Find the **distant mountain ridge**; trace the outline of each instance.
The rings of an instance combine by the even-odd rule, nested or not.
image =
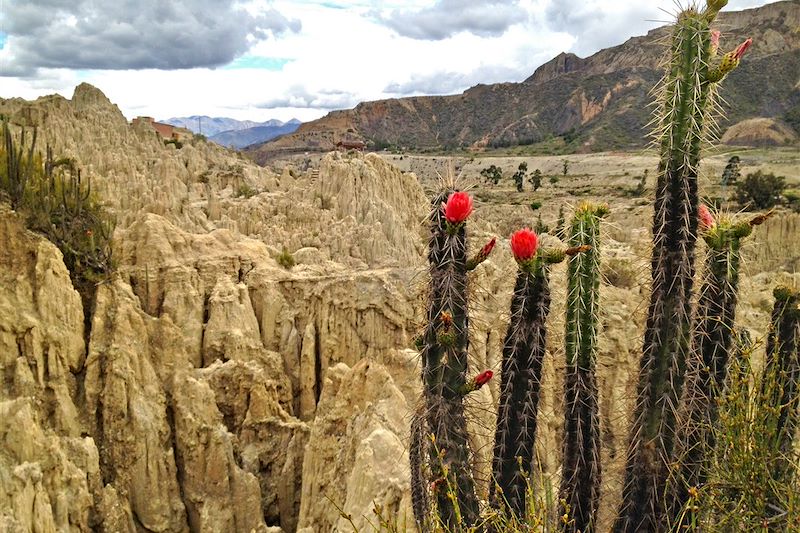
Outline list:
[[[186,117],[175,117],[165,120],[159,121],[164,123],[185,128],[195,133],[201,133],[209,138],[222,132],[243,130],[255,127],[279,127],[289,124],[294,124],[298,125],[302,122],[296,119],[285,122],[276,119],[260,122],[248,120],[239,120],[227,117],[213,117],[202,115],[195,115]]]
[[[262,122],[235,119],[226,117],[214,117],[195,115],[187,117],[174,117],[160,122],[185,128],[195,133],[201,133],[213,141],[229,148],[240,149],[252,144],[265,142],[285,134],[294,132],[302,123],[295,118],[285,122],[275,119]]]
[[[344,137],[366,140],[373,148],[392,146],[410,150],[475,149],[544,143],[562,151],[596,151],[644,146],[649,139],[645,126],[651,119],[650,91],[663,74],[659,66],[664,56],[668,27],[661,27],[585,58],[564,52],[541,66],[524,82],[477,85],[458,95],[414,97],[365,102],[349,110],[334,111],[320,119],[302,124],[296,132],[246,150],[259,163],[279,154],[310,150],[330,150]],[[800,134],[800,31],[800,0],[788,0],[742,11],[721,13],[715,26],[723,31],[721,48],[728,51],[749,36],[754,38],[754,43],[739,67],[725,81],[721,93],[727,103],[725,116],[719,122],[722,134],[731,126],[753,118],[767,118]]]
[[[264,125],[235,130],[231,130],[220,132],[208,138],[219,144],[229,148],[240,149],[251,145],[265,142],[285,134],[290,134],[297,130],[301,123],[299,120],[294,119],[285,123],[280,123],[280,121],[269,121],[279,123],[274,125]]]

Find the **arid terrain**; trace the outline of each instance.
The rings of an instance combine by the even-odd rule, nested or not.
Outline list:
[[[585,199],[608,201],[612,212],[603,228],[603,314],[598,369],[605,469],[601,519],[606,524],[618,499],[648,283],[649,225],[656,158],[648,151],[541,157],[455,157],[333,152],[272,171],[201,139],[169,146],[144,125],[134,128],[97,88],[81,84],[70,101],[56,95],[34,101],[0,100],[0,110],[15,127],[38,127],[40,146],[51,145],[55,152],[75,159],[118,221],[113,240],[116,272],[98,285],[93,309],[84,308],[56,247],[25,229],[21,216],[0,205],[0,367],[0,502],[0,529],[11,531],[350,531],[354,525],[366,532],[378,514],[412,531],[409,494],[408,437],[410,418],[419,401],[419,361],[413,342],[421,327],[426,280],[426,220],[430,195],[444,178],[473,193],[477,206],[468,231],[471,251],[496,236],[501,246],[473,274],[470,372],[498,368],[515,265],[506,241],[512,230],[542,222],[555,229],[559,212]],[[783,208],[756,233],[747,250],[739,317],[756,339],[764,339],[774,283],[800,284],[800,215]],[[553,306],[538,446],[542,471],[557,481],[561,432],[560,381],[564,268],[553,268]],[[494,383],[474,396],[469,409],[481,493],[485,491],[497,391]],[[785,176],[791,187],[800,187],[800,153],[796,148],[736,150],[744,175],[761,168]],[[717,147],[702,165],[702,193],[712,198],[729,195],[716,184],[732,149]],[[508,177],[522,161],[544,173],[540,190],[517,192]],[[494,163],[507,174],[497,187],[486,184],[479,172]],[[651,179],[641,196],[632,192],[646,169]],[[296,264],[287,269],[287,253]]]

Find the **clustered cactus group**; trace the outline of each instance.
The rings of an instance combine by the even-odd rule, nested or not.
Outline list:
[[[713,130],[714,99],[717,85],[739,62],[752,40],[723,55],[718,54],[719,33],[709,27],[727,0],[708,0],[705,9],[690,7],[680,13],[673,27],[669,60],[659,90],[656,142],[660,152],[653,221],[652,282],[621,503],[612,529],[616,532],[652,532],[687,529],[698,523],[690,499],[708,480],[720,394],[725,390],[728,367],[733,354],[741,243],[769,214],[744,221],[711,212],[698,199],[698,171],[701,147]],[[554,264],[568,260],[565,327],[564,432],[559,515],[563,532],[595,532],[601,485],[600,438],[596,368],[600,304],[600,225],[609,208],[603,204],[580,204],[558,236],[566,242],[544,247],[538,235],[526,227],[511,236],[510,243],[518,268],[502,355],[491,481],[486,489],[491,516],[524,523],[530,512],[531,475],[536,467],[534,449],[551,297],[548,274]],[[499,529],[482,511],[472,470],[464,402],[465,395],[485,384],[493,375],[489,369],[470,379],[468,364],[468,272],[488,257],[496,241],[492,240],[473,259],[467,259],[466,222],[473,208],[468,193],[449,189],[434,199],[430,219],[430,282],[427,326],[420,342],[424,403],[412,422],[411,454],[413,511],[420,531],[430,531],[437,524],[447,531]],[[778,430],[781,448],[788,453],[798,424],[800,316],[797,293],[784,288],[776,293],[776,306],[768,346],[766,370],[780,376],[774,404],[781,408]],[[698,236],[708,244],[698,301],[694,306],[695,250]]]

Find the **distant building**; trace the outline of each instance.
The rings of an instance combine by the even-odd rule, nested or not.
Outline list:
[[[366,148],[366,144],[362,141],[358,140],[344,140],[336,142],[336,148],[342,150],[348,150],[352,149],[362,151]]]
[[[181,128],[168,124],[156,122],[153,117],[140,116],[133,119],[132,123],[133,127],[139,124],[146,124],[153,128],[162,138],[180,140],[185,139],[191,136],[191,132],[185,128]]]

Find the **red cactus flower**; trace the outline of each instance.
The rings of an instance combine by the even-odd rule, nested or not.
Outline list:
[[[458,191],[452,193],[443,205],[446,220],[452,224],[459,224],[465,221],[473,211],[473,202],[468,193],[462,191]]]
[[[514,233],[511,237],[511,247],[513,255],[517,261],[527,261],[533,258],[536,253],[538,245],[538,238],[537,234],[528,228],[524,228]]]
[[[748,38],[735,49],[733,56],[735,59],[740,60],[751,45],[753,41],[752,38]]]
[[[490,381],[493,376],[493,371],[489,370],[485,370],[474,378],[475,390],[481,387]]]
[[[708,208],[705,204],[700,204],[698,211],[698,215],[701,229],[707,230],[711,228],[715,225],[715,220],[713,216]]]

